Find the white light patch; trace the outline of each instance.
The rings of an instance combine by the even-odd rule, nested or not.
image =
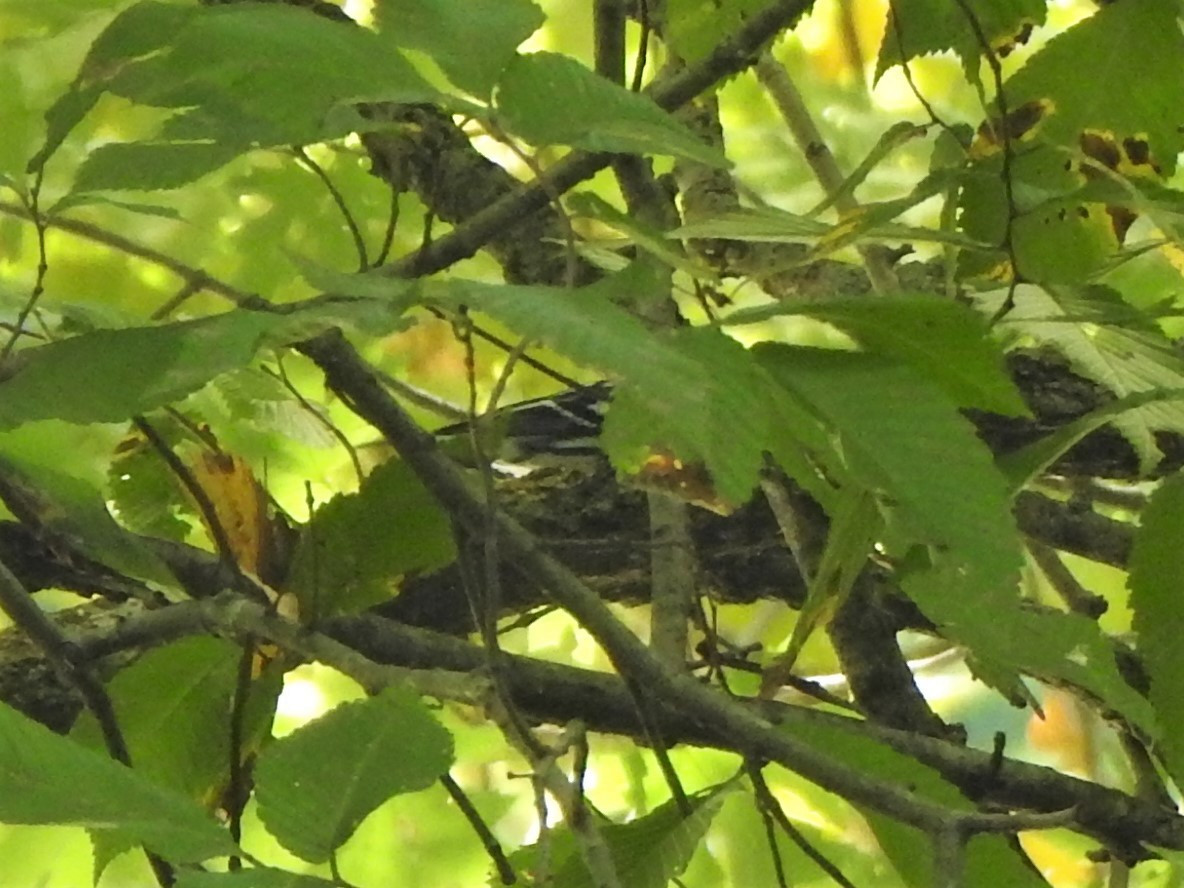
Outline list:
[[[296,674],[289,674],[285,679],[284,687],[277,701],[276,722],[273,732],[276,736],[283,736],[290,733],[300,726],[322,715],[329,708],[325,696],[316,682]]]

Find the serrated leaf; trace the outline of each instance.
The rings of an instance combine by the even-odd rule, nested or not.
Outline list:
[[[649,814],[625,824],[600,823],[599,832],[612,857],[620,884],[635,888],[664,888],[685,869],[716,813],[734,789],[734,784],[725,784],[689,797],[692,812],[685,817],[674,801],[667,802]],[[571,888],[593,888],[601,883],[594,880],[584,863],[575,839],[566,826],[551,832],[548,849],[553,884]],[[511,864],[520,872],[537,872],[540,850],[536,845],[522,849],[511,856]]]
[[[0,427],[10,427],[38,419],[55,418],[78,423],[122,421],[178,399],[201,387],[217,374],[246,364],[264,343],[267,334],[282,325],[277,315],[239,311],[205,319],[148,327],[96,331],[21,352],[20,364],[14,375],[0,385]]]
[[[979,408],[1006,415],[1024,415],[1028,410],[1007,371],[1001,350],[989,337],[986,325],[969,307],[931,296],[900,294],[871,299],[836,298],[818,302],[786,302],[734,312],[721,321],[727,326],[765,321],[773,316],[800,315],[831,323],[863,344],[868,351],[905,361],[926,378],[943,389],[959,406]]]
[[[40,419],[54,418],[77,423],[121,422],[134,415],[142,414],[191,394],[218,375],[247,365],[261,348],[274,344],[284,344],[312,336],[328,327],[356,322],[360,318],[372,325],[385,318],[385,327],[398,323],[398,310],[372,302],[323,303],[307,311],[285,314],[238,310],[203,319],[151,326],[98,330],[20,352],[6,378],[0,385],[0,428],[9,428]]]
[[[380,0],[375,7],[375,18],[379,31],[400,46],[421,50],[436,62],[453,83],[475,96],[487,100],[500,74],[514,57],[517,47],[544,23],[545,18],[539,7],[529,0],[483,0]]]
[[[402,460],[393,459],[373,470],[358,493],[339,495],[320,508],[303,532],[288,575],[287,585],[299,598],[302,613],[307,617],[357,611],[390,598],[399,579],[408,574],[440,568],[455,559],[454,537],[448,517]]]
[[[83,179],[91,187],[172,187],[209,170],[220,154],[228,158],[253,146],[302,144],[345,135],[352,130],[338,108],[363,99],[427,103],[444,99],[395,48],[374,32],[285,4],[243,3],[186,8],[145,0],[123,11],[96,40],[75,82],[47,114],[47,142],[30,166],[38,168],[91,109],[100,94],[106,91],[145,106],[183,110],[180,121],[164,127],[171,146],[157,144],[109,149]],[[118,170],[116,163],[140,156],[152,162],[147,171]],[[182,143],[207,142],[200,148]]]
[[[323,862],[352,835],[364,818],[392,796],[425,788],[447,771],[453,759],[452,737],[436,720],[418,696],[404,688],[393,687],[370,699],[345,703],[268,747],[259,757],[255,773],[260,819],[285,849],[310,862]]]
[[[1137,393],[1115,400],[1027,446],[1000,456],[998,460],[999,467],[1009,479],[1013,494],[1017,494],[1086,436],[1130,410],[1140,408],[1148,404],[1163,401],[1184,401],[1184,388],[1172,390],[1151,390]]]
[[[875,355],[762,345],[755,347],[760,362],[787,389],[795,392],[833,429],[851,472],[865,488],[882,492],[896,521],[927,543],[949,551],[961,566],[961,582],[1015,588],[1021,557],[1006,484],[986,446],[941,390],[903,365]]]
[[[1177,782],[1184,780],[1184,697],[1178,691],[1184,684],[1184,649],[1179,642],[1184,629],[1184,609],[1180,608],[1179,579],[1184,573],[1184,548],[1181,544],[1181,530],[1184,526],[1184,475],[1176,474],[1167,479],[1154,493],[1142,513],[1132,551],[1128,578],[1134,630],[1138,633],[1139,649],[1151,681],[1149,700],[1159,719],[1162,731],[1159,750],[1167,770]]]
[[[1067,358],[1075,372],[1097,382],[1120,398],[1157,390],[1170,391],[1184,387],[1184,364],[1173,344],[1146,318],[1130,318],[1131,308],[1114,292],[1098,286],[1085,289],[1020,287],[1016,295],[1016,305],[1002,323],[1053,347]],[[1116,417],[1114,423],[1139,454],[1141,470],[1147,471],[1163,458],[1155,441],[1156,431],[1184,431],[1184,401],[1154,397],[1152,403],[1131,409]],[[1115,310],[1124,312],[1122,327],[1108,321]],[[1082,321],[1094,322],[1087,326]]]
[[[126,65],[151,54],[161,45],[177,34],[199,12],[199,8],[154,2],[140,2],[126,9],[111,22],[92,44],[73,84],[46,113],[47,132],[45,144],[29,162],[29,171],[41,168],[70,132],[89,112],[103,92],[104,84]]]
[[[545,52],[517,56],[507,67],[496,92],[497,110],[510,130],[535,146],[568,145],[595,151],[668,155],[693,160],[713,167],[726,168],[729,164],[722,154],[694,136],[689,130],[648,98],[615,85],[567,56]]]
[[[980,588],[972,606],[965,597],[951,593],[949,571],[940,566],[933,571],[905,576],[901,586],[931,620],[941,627],[948,638],[967,647],[1000,689],[1006,688],[1022,673],[1056,684],[1066,684],[1080,688],[1104,702],[1147,735],[1158,736],[1156,712],[1151,703],[1132,688],[1119,672],[1112,643],[1092,620],[1075,613],[1036,612],[1025,606],[1014,588]]]
[[[139,142],[127,144],[105,144],[90,152],[77,173],[74,184],[75,191],[126,190],[160,190],[176,188],[189,183],[223,166],[245,150],[240,145],[221,142]]]
[[[1064,145],[1077,146],[1083,130],[1089,129],[1112,133],[1117,140],[1138,136],[1148,141],[1151,155],[1166,177],[1174,171],[1177,153],[1184,147],[1173,99],[1184,91],[1184,38],[1177,24],[1177,11],[1171,3],[1138,2],[1108,4],[1052,39],[1005,83],[1010,108],[1029,101],[1050,100],[1055,110],[1042,125],[1041,137]]]
[[[236,644],[210,637],[194,637],[152,650],[115,675],[107,688],[136,769],[155,782],[207,806],[217,799],[227,778],[229,755],[227,724],[237,683],[242,651]],[[280,688],[275,676],[251,682],[251,715],[246,726],[244,756],[250,756],[270,726],[270,715]],[[94,748],[102,743],[97,723],[87,712],[77,722],[70,736]]]
[[[979,32],[985,37],[991,51],[1014,47],[1015,39],[1028,28],[1044,23],[1046,13],[1044,0],[969,0],[965,3],[949,3],[944,0],[903,0],[893,4],[876,68],[876,81],[890,67],[927,54],[952,50],[960,55],[968,71],[976,69],[980,58],[987,49],[980,41]],[[977,32],[969,19],[973,14]]]
[[[237,852],[227,833],[186,797],[157,785],[111,759],[53,733],[0,702],[0,821],[12,824],[75,825],[103,833],[119,833],[143,844],[173,862],[194,862]]]
[[[246,367],[220,376],[213,381],[210,388],[216,395],[220,412],[224,414],[224,424],[232,429],[246,427],[258,433],[275,433],[310,447],[325,448],[335,445],[337,441],[327,425],[328,413],[322,406],[311,402],[301,402],[292,391],[273,375],[254,367]],[[211,416],[211,425],[218,425]]]

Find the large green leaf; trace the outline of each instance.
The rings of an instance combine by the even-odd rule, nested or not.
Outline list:
[[[187,396],[221,374],[247,365],[264,346],[286,344],[313,335],[330,326],[360,322],[374,328],[396,324],[398,312],[371,299],[344,303],[322,303],[306,311],[286,314],[238,310],[207,318],[152,326],[97,330],[18,353],[5,380],[0,383],[0,430],[40,419],[54,418],[76,423],[120,422]]]
[[[82,826],[99,833],[114,833],[144,844],[167,859],[178,862],[195,861],[236,853],[228,834],[189,799],[152,782],[99,753],[57,735],[0,702],[0,821],[13,824],[49,824]]]
[[[1156,491],[1142,514],[1130,561],[1130,605],[1134,613],[1133,626],[1139,637],[1139,649],[1151,680],[1150,699],[1163,728],[1159,749],[1166,766],[1178,785],[1184,778],[1184,696],[1179,691],[1184,685],[1184,647],[1180,642],[1184,634],[1184,611],[1181,607],[1179,579],[1184,575],[1184,546],[1181,541],[1184,524],[1184,475],[1176,474],[1165,481]]]
[[[1012,588],[981,588],[973,601],[950,594],[950,571],[939,568],[925,573],[904,576],[902,587],[929,618],[942,627],[947,637],[971,650],[982,678],[996,677],[999,688],[1010,696],[1027,696],[1014,682],[1019,673],[1035,676],[1047,682],[1081,688],[1135,725],[1143,734],[1153,737],[1160,735],[1154,707],[1130,686],[1118,669],[1114,645],[1094,621],[1078,614],[1033,611]]]
[[[678,121],[647,98],[608,81],[567,56],[542,52],[515,57],[506,69],[497,89],[497,108],[507,127],[533,145],[568,145],[590,150],[670,155],[722,168],[729,164],[722,154],[696,137]]]
[[[206,805],[218,797],[227,777],[230,758],[227,724],[237,684],[242,648],[227,641],[210,637],[194,637],[150,651],[117,674],[107,686],[136,769],[157,782]],[[249,755],[270,726],[270,717],[280,686],[270,676],[251,683],[250,723],[244,729],[245,755]],[[95,747],[101,742],[98,725],[87,713],[74,726],[72,737]]]
[[[183,110],[183,114],[164,128],[168,144],[109,147],[83,165],[78,188],[170,188],[207,172],[248,147],[299,144],[342,136],[363,124],[346,106],[361,99],[406,102],[439,101],[442,97],[389,42],[368,30],[286,4],[242,3],[188,8],[144,0],[120,14],[94,44],[74,84],[47,113],[48,139],[32,166],[42,164],[105,91],[142,105]],[[136,159],[133,150],[149,161],[141,166],[118,166]]]
[[[393,795],[423,789],[447,771],[453,759],[453,740],[414,692],[394,686],[367,700],[346,703],[268,747],[260,757],[255,771],[260,819],[283,846],[309,862],[323,862],[352,835],[364,818]]]
[[[222,372],[245,365],[265,342],[268,334],[282,325],[283,319],[276,315],[236,310],[213,318],[148,327],[100,330],[21,352],[15,374],[0,384],[0,429],[40,419],[55,418],[77,423],[120,422],[188,395]]]
[[[163,44],[174,38],[194,16],[200,14],[198,7],[184,6],[155,2],[142,2],[131,6],[114,19],[94,41],[73,84],[46,113],[46,132],[45,143],[29,164],[29,170],[40,168],[58,148],[69,133],[89,112],[103,92],[106,84],[127,65],[142,57],[150,56]]]
[[[932,53],[953,50],[961,56],[968,71],[976,70],[980,59],[987,50],[980,42],[979,33],[985,37],[992,51],[1009,46],[1024,29],[1045,22],[1045,0],[970,0],[952,3],[945,0],[901,0],[893,3],[876,70],[877,79],[890,67]],[[971,15],[978,30],[972,26]]]
[[[398,581],[407,573],[428,571],[449,564],[456,555],[450,521],[403,461],[394,458],[373,471],[357,494],[339,495],[320,508],[302,534],[288,578],[288,588],[299,597],[302,615],[309,618],[359,610],[390,598]]]
[[[544,23],[544,13],[530,0],[380,0],[375,7],[375,16],[380,32],[400,46],[421,50],[436,62],[453,83],[477,97],[487,99],[500,74],[514,57],[517,47]]]
[[[207,141],[203,142],[141,142],[126,144],[115,143],[99,146],[90,154],[77,175],[74,187],[78,191],[132,189],[139,190],[171,189],[184,185],[224,165],[243,151],[238,145],[221,142]]]
[[[995,586],[1015,587],[1021,557],[1005,479],[995,466],[990,452],[940,389],[904,365],[877,355],[797,348],[768,344],[755,347],[758,359],[784,388],[797,394],[837,435],[849,468],[863,486],[881,494],[892,521],[906,538],[939,547],[962,566],[960,586],[964,589]]]
[[[1177,23],[1178,9],[1172,3],[1136,2],[1104,4],[1092,15],[1054,37],[1007,81],[1006,87],[1010,108],[1032,101],[1050,100],[1054,111],[1041,125],[1041,136],[1062,145],[1077,146],[1085,129],[1109,134],[1117,141],[1135,137],[1147,140],[1153,160],[1164,174],[1170,176],[1184,142],[1179,127],[1176,99],[1184,90],[1184,40]]]
[[[691,813],[685,817],[674,800],[667,802],[649,814],[625,824],[600,823],[599,832],[611,855],[620,884],[635,888],[664,888],[683,871],[701,841],[714,816],[733,789],[735,784],[726,784],[690,797]],[[583,860],[576,839],[567,826],[552,832],[545,851],[553,884],[571,888],[591,888],[602,883],[594,879]],[[543,851],[538,845],[520,849],[510,859],[519,871],[538,872]]]
[[[894,295],[878,298],[841,298],[805,303],[793,301],[738,311],[726,317],[723,323],[729,326],[763,321],[774,316],[799,315],[825,321],[848,333],[869,351],[907,362],[929,381],[941,387],[961,407],[974,407],[1007,415],[1023,414],[1028,410],[1005,367],[1001,350],[989,337],[985,322],[969,307],[928,295]]]

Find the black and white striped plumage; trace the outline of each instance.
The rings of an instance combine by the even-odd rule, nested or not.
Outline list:
[[[551,396],[524,401],[498,409],[491,419],[494,439],[498,441],[497,459],[511,463],[528,463],[544,455],[573,456],[587,456],[600,453],[597,443],[612,391],[611,383],[604,381],[577,388],[568,389]],[[442,438],[457,436],[469,432],[469,423],[458,423],[436,430],[436,436]]]

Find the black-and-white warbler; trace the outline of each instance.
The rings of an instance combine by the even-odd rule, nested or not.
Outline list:
[[[597,442],[612,393],[612,383],[602,382],[565,390],[554,395],[520,402],[500,408],[488,419],[490,455],[500,462],[512,464],[529,465],[549,456],[568,457],[591,456],[601,453]],[[438,439],[456,438],[469,433],[470,423],[462,422],[443,427],[435,432]]]
[[[613,392],[612,383],[600,382],[566,390],[552,396],[528,400],[497,409],[487,420],[489,432],[486,437],[487,457],[492,457],[499,468],[512,474],[520,474],[535,467],[603,455],[598,440]],[[625,480],[644,489],[658,490],[699,506],[725,515],[735,506],[720,499],[706,470],[701,464],[687,464],[658,446],[648,454],[640,465],[626,473]],[[438,439],[460,439],[467,436],[471,428],[470,423],[456,423],[435,431]]]

